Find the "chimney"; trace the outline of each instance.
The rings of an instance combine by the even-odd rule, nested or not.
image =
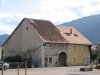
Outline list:
[[[72,34],[72,28],[70,28],[70,34]]]

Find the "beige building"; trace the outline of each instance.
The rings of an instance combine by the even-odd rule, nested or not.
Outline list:
[[[39,20],[28,18],[24,18],[18,26],[6,41],[3,45],[4,49],[4,53],[5,57],[11,56],[20,55],[24,58],[27,57],[31,58],[32,62],[35,66],[42,67],[60,66],[71,65],[87,65],[89,62],[89,57],[88,46],[91,45],[91,42],[88,40],[81,34],[76,30],[74,28],[66,27],[65,28],[64,33],[62,29],[62,28],[54,26],[50,21],[43,20]],[[86,58],[88,60],[85,60],[85,56]]]

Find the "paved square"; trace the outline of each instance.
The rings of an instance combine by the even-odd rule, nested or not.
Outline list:
[[[89,71],[85,72],[80,71],[80,66],[74,66],[70,67],[57,67],[43,68],[28,68],[27,71],[27,75],[100,75],[100,70],[94,69],[93,71]],[[18,70],[16,69],[9,69],[4,71],[4,75],[18,75]],[[19,75],[25,75],[25,69],[20,69],[19,71]],[[1,69],[0,71],[0,75],[1,75]]]

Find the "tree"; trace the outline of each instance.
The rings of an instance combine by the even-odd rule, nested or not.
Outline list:
[[[22,57],[19,55],[15,55],[17,56],[10,56],[5,58],[4,61],[7,62],[22,62]]]
[[[95,50],[91,49],[89,49],[90,56],[90,60],[91,68],[93,68],[93,66],[98,56],[98,54],[99,52]]]

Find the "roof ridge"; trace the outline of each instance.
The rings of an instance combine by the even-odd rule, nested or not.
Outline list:
[[[30,20],[29,19],[40,21],[47,21],[52,22],[49,20],[40,19],[28,18],[24,18],[26,19]]]

